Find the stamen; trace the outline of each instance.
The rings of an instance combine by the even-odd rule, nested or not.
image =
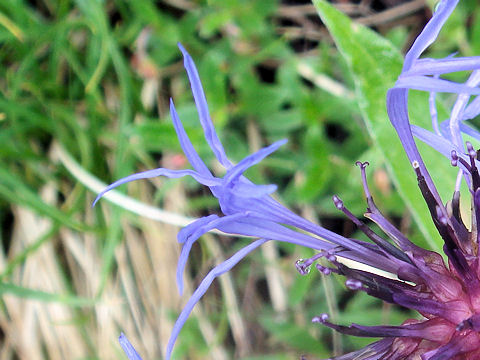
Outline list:
[[[306,259],[300,259],[296,261],[295,266],[298,272],[302,275],[306,275],[310,273],[310,268],[313,263],[317,260],[323,257],[327,257],[327,260],[331,261],[330,259],[333,255],[328,252],[324,251],[322,251],[310,258]],[[334,260],[336,260],[335,257]]]
[[[345,284],[349,289],[354,290],[360,290],[363,286],[362,282],[358,280],[354,279],[347,279],[345,283]]]
[[[341,251],[343,249],[339,248],[333,248],[335,249],[331,249],[328,251],[323,251],[310,259],[308,260],[313,260],[309,263],[311,264],[314,261],[322,257],[323,257],[335,266],[338,267],[334,268],[324,266],[318,263],[315,266],[319,272],[323,274],[324,275],[330,275],[332,272],[337,274],[341,274],[341,273],[337,268],[340,266],[340,264],[337,260],[335,254],[337,251]]]
[[[386,254],[391,255],[398,259],[408,263],[412,264],[410,258],[402,251],[387,241],[382,238],[371,229],[367,225],[357,218],[345,207],[343,201],[336,195],[333,196],[333,201],[336,207],[344,213],[363,233],[386,253]]]
[[[305,260],[303,259],[299,259],[295,262],[295,266],[297,270],[301,275],[305,275],[309,274],[310,270],[310,266],[305,265]]]
[[[460,162],[466,169],[469,174],[471,171],[471,166],[466,160],[461,157],[458,157],[458,162]]]
[[[327,254],[326,259],[330,262],[335,263],[337,260],[335,255],[331,254]]]
[[[325,313],[322,313],[321,315],[313,317],[311,321],[313,322],[311,323],[324,323],[329,319],[329,315]]]
[[[444,204],[439,204],[430,190],[422,173],[420,167],[419,162],[415,159],[412,163],[412,167],[414,168],[417,178],[418,185],[426,203],[428,207],[432,218],[434,222],[438,222],[438,217],[437,208]],[[447,212],[440,208],[441,213]],[[458,158],[460,162],[464,159]]]
[[[466,143],[467,153],[470,159],[471,167],[469,171],[471,173],[473,184],[473,191],[474,191],[480,188],[480,175],[476,166],[476,163],[477,153],[471,143],[467,141]]]
[[[472,144],[468,141],[466,141],[467,155],[468,153],[469,157],[475,159],[477,155],[477,154]]]
[[[354,164],[358,166],[359,166],[361,171],[361,176],[363,185],[364,193],[366,197],[368,206],[368,210],[371,211],[370,206],[372,206],[374,210],[376,207],[374,203],[370,192],[369,189],[366,176],[366,168],[369,164],[369,162],[362,162],[358,161]]]
[[[322,265],[317,263],[316,266],[317,270],[322,273],[322,274],[327,276],[331,274],[332,272],[336,272],[335,269],[330,268],[328,267],[322,266]]]
[[[451,153],[451,165],[455,167],[458,166],[458,156],[456,151],[454,150],[452,150]]]
[[[337,209],[342,211],[344,210],[344,206],[343,202],[337,195],[333,195],[332,199]]]

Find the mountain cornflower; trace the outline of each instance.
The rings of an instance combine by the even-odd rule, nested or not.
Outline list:
[[[411,318],[398,326],[364,326],[356,324],[344,326],[331,323],[325,313],[311,319],[344,334],[365,337],[380,337],[384,338],[358,351],[334,358],[339,360],[358,359],[419,359],[428,360],[480,358],[480,272],[478,249],[480,214],[480,175],[478,169],[477,153],[469,142],[464,145],[463,134],[480,139],[480,134],[464,122],[480,114],[480,101],[478,97],[470,101],[470,96],[480,94],[480,57],[458,58],[451,56],[444,59],[420,59],[421,54],[437,37],[440,30],[459,0],[442,0],[431,19],[406,55],[403,69],[396,84],[387,94],[387,108],[389,117],[398,134],[418,180],[420,190],[427,204],[433,221],[444,242],[443,250],[448,260],[447,265],[440,254],[416,246],[382,215],[371,196],[366,178],[366,163],[356,162],[360,169],[367,206],[365,216],[380,227],[388,239],[383,238],[350,212],[338,196],[333,196],[333,202],[372,242],[346,238],[298,216],[270,196],[276,189],[276,185],[256,185],[242,175],[245,171],[275,151],[287,141],[282,140],[260,150],[234,165],[228,158],[211,122],[206,100],[195,65],[186,50],[180,45],[205,138],[217,159],[226,168],[226,174],[221,178],[214,175],[200,158],[189,139],[179,119],[172,100],[170,104],[171,116],[182,148],[194,170],[170,170],[161,168],[138,173],[116,181],[99,194],[95,202],[106,192],[129,181],[159,176],[176,177],[191,176],[210,189],[219,202],[223,216],[211,215],[199,219],[182,229],[178,235],[178,241],[183,244],[177,270],[177,280],[180,294],[183,290],[182,277],[192,244],[206,232],[217,229],[227,233],[257,238],[208,273],[186,304],[175,324],[167,347],[166,358],[170,359],[175,341],[192,310],[216,277],[228,271],[249,253],[269,240],[284,241],[317,250],[316,255],[309,259],[297,261],[296,266],[300,273],[307,274],[313,264],[324,275],[335,273],[346,278],[345,284],[350,289],[364,292],[381,300],[416,311],[423,317],[419,320]],[[430,176],[414,141],[413,134],[448,157],[453,166],[459,166],[459,175],[452,200],[444,205]],[[433,132],[411,125],[408,115],[408,89],[416,89],[430,92],[430,110]],[[437,117],[435,98],[438,92],[458,94],[449,118],[439,125]],[[460,214],[460,185],[464,178],[472,198],[471,226],[467,228]],[[452,82],[441,78],[446,73],[471,70],[471,75],[464,84]],[[393,275],[388,277],[375,273],[350,267],[340,260],[344,258],[358,262]],[[140,358],[123,334],[120,340],[129,358],[136,360]],[[327,259],[328,267],[317,262],[320,258]]]

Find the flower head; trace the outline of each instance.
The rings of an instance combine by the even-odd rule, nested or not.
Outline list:
[[[132,175],[115,182],[98,195],[96,201],[106,192],[121,184],[134,180],[158,176],[179,177],[189,175],[208,187],[219,202],[223,216],[210,215],[197,220],[179,232],[178,241],[183,244],[177,270],[177,280],[180,294],[183,290],[182,275],[193,243],[209,230],[217,229],[228,233],[258,238],[210,271],[192,295],[175,323],[167,349],[167,360],[171,355],[173,347],[182,327],[196,304],[216,277],[228,271],[249,253],[269,240],[289,242],[316,250],[317,254],[309,259],[297,261],[296,266],[300,274],[307,274],[313,264],[323,274],[335,273],[344,276],[346,287],[356,291],[362,291],[381,300],[417,311],[424,317],[420,320],[408,320],[398,326],[364,326],[356,324],[344,326],[331,323],[325,313],[316,317],[311,321],[323,324],[342,333],[356,336],[385,338],[356,352],[341,356],[336,359],[475,359],[480,357],[480,272],[478,252],[480,213],[480,175],[478,171],[477,154],[470,143],[463,144],[463,133],[480,139],[480,134],[464,122],[480,114],[480,100],[476,98],[469,102],[470,96],[480,94],[479,58],[420,59],[421,54],[436,38],[443,25],[457,4],[458,0],[442,0],[435,13],[406,56],[403,70],[394,88],[390,89],[387,96],[387,108],[390,119],[398,134],[417,177],[420,190],[428,206],[433,221],[444,242],[444,250],[448,260],[447,265],[440,254],[416,246],[382,215],[372,198],[366,179],[366,163],[358,162],[367,204],[365,216],[380,227],[388,239],[379,235],[351,213],[338,196],[333,197],[334,205],[358,226],[371,242],[346,238],[298,216],[270,196],[277,188],[273,185],[257,185],[248,180],[243,173],[285,144],[286,140],[279,141],[247,157],[235,165],[228,158],[211,122],[206,100],[195,65],[186,50],[180,45],[205,138],[217,159],[227,169],[222,179],[212,173],[198,155],[183,128],[172,100],[170,104],[171,116],[182,148],[194,170],[170,170],[161,168]],[[413,134],[448,157],[454,166],[459,166],[459,180],[452,200],[444,206],[414,141]],[[408,113],[408,89],[429,90],[433,133],[410,124]],[[446,92],[458,94],[449,119],[438,125],[434,95],[438,92]],[[463,176],[472,194],[472,226],[468,229],[461,217],[459,207],[459,187]],[[464,85],[441,79],[444,74],[462,70],[474,70]],[[392,274],[388,277],[351,267],[342,262],[343,257]],[[131,359],[140,358],[125,338],[120,337],[122,345]],[[330,265],[321,265],[316,261],[324,257]]]

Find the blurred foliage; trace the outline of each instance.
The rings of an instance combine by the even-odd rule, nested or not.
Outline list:
[[[254,181],[279,184],[278,195],[284,203],[299,213],[315,215],[322,224],[349,237],[356,233],[351,224],[343,219],[331,202],[332,194],[339,194],[351,210],[360,217],[365,207],[358,170],[354,165],[356,160],[370,161],[369,178],[377,204],[421,244],[432,244],[420,234],[386,171],[384,152],[374,146],[359,109],[365,106],[355,90],[359,77],[337,49],[309,2],[237,0],[188,1],[114,0],[5,0],[0,3],[0,203],[1,236],[0,293],[24,299],[58,303],[76,310],[72,319],[88,349],[88,357],[122,358],[114,339],[101,346],[117,350],[102,354],[94,337],[98,314],[90,308],[107,297],[109,286],[124,264],[118,264],[118,252],[128,235],[126,223],[140,233],[147,227],[119,207],[103,205],[86,215],[94,196],[58,159],[59,147],[74,158],[82,168],[107,183],[133,172],[160,166],[187,166],[169,117],[168,101],[173,98],[182,122],[201,157],[215,169],[219,168],[203,138],[177,43],[185,45],[197,64],[215,126],[230,158],[236,162],[257,148],[287,137],[290,142],[247,174]],[[214,287],[205,298],[206,315],[218,332],[215,339],[230,355],[250,359],[284,359],[306,354],[328,356],[332,351],[332,331],[310,324],[311,316],[330,311],[319,275],[298,276],[293,265],[296,258],[312,256],[307,250],[280,243],[274,268],[285,282],[288,310],[279,315],[271,306],[265,271],[269,264],[259,251],[233,271],[236,291],[252,342],[248,354],[238,355],[228,322],[227,310],[222,303],[219,290]],[[467,56],[480,53],[480,11],[473,1],[463,1],[429,55],[438,57],[459,50]],[[400,323],[407,317],[399,309],[386,307],[366,296],[346,291],[338,279],[331,277],[332,295],[339,307],[336,321],[346,324],[353,322],[365,324]],[[99,257],[100,279],[92,294],[81,293],[74,281],[67,248],[62,237],[64,230],[94,238]],[[365,31],[360,48],[382,36],[389,48],[405,50],[431,14],[427,7],[421,6],[412,13],[385,23],[367,23],[376,33]],[[48,244],[54,245],[56,257],[52,260],[62,271],[62,293],[40,287],[32,289],[20,277],[27,262]],[[207,345],[196,317],[191,318],[182,333],[176,354],[185,358],[207,358],[211,344]],[[192,180],[183,181],[189,200],[184,211],[193,217],[218,210],[214,201]],[[142,187],[128,187],[128,195],[162,208],[176,180],[148,182],[149,197]],[[38,233],[32,229],[33,243],[20,244],[15,230],[21,223],[19,209],[27,209],[41,219],[48,219],[48,230]],[[385,10],[388,2],[376,1],[365,7],[344,1],[335,5],[361,22],[371,15]],[[196,282],[213,263],[207,260],[212,251],[203,246],[194,248],[190,275]],[[388,65],[376,58],[383,71],[377,71],[378,82],[362,82],[363,91],[377,94],[386,89],[398,73],[388,73]],[[3,301],[0,325],[0,348],[6,346],[12,315]],[[359,347],[370,339],[343,339],[343,351]],[[368,123],[370,134],[380,131],[389,121],[378,118]],[[223,238],[222,250],[228,255],[242,244]],[[9,344],[9,359],[17,357],[21,350]],[[164,349],[158,346],[147,353],[158,358]],[[178,308],[167,309],[170,319],[175,319]],[[367,65],[353,69],[368,72]],[[137,344],[141,353],[148,345]],[[248,295],[252,286],[258,293]]]

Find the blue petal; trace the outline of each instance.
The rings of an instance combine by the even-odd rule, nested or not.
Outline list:
[[[249,212],[248,216],[243,217],[240,221],[223,224],[217,228],[222,231],[229,233],[247,236],[253,236],[290,243],[308,248],[327,251],[336,248],[340,246],[343,250],[340,256],[380,269],[394,273],[398,270],[399,263],[395,259],[383,257],[379,261],[379,252],[371,250],[377,246],[370,244],[373,247],[366,246],[360,241],[356,242],[325,229],[319,227],[322,231],[322,238],[318,238],[314,236],[296,231],[272,221],[262,218],[260,213],[257,218],[254,212]]]
[[[194,234],[197,229],[202,227],[206,224],[211,223],[211,221],[218,218],[218,216],[213,214],[208,216],[199,219],[181,229],[178,234],[177,237],[179,243],[184,243]],[[190,244],[188,248],[184,245],[182,248],[181,254],[178,260],[176,278],[178,290],[180,295],[184,294],[183,293],[183,274],[185,265],[188,259],[188,254],[190,249],[192,245]],[[188,249],[188,253],[185,255],[182,254]]]
[[[209,113],[208,105],[206,99],[201,83],[198,72],[192,58],[191,57],[183,46],[178,42],[178,46],[184,56],[184,64],[191,86],[192,91],[198,112],[200,121],[205,134],[206,139],[219,162],[227,169],[231,167],[232,165],[231,161],[227,158],[223,147],[217,135],[211,119]]]
[[[460,130],[467,135],[468,135],[480,141],[480,132],[466,124],[462,123],[460,123]]]
[[[246,212],[241,221],[231,222],[220,224],[217,228],[222,231],[233,234],[265,238],[271,240],[276,240],[295,244],[318,250],[328,250],[334,248],[334,244],[328,242],[310,235],[298,232],[272,221],[268,221],[259,214],[257,215],[253,212]]]
[[[415,61],[419,58],[426,48],[434,42],[447,19],[453,11],[458,3],[458,0],[442,0],[439,4],[431,20],[427,24],[424,29],[415,41],[411,48],[406,54],[402,73],[413,67]]]
[[[475,99],[468,104],[464,112],[462,120],[467,120],[472,119],[480,114],[480,96],[477,96]]]
[[[468,161],[470,159],[463,157],[463,151],[455,146],[451,141],[442,136],[439,136],[428,131],[422,128],[415,125],[411,125],[411,128],[414,135],[423,142],[429,145],[449,159],[451,159],[451,151],[453,150],[457,151],[457,155],[464,158]]]
[[[251,243],[237,252],[231,257],[215,267],[206,275],[185,306],[177,319],[172,331],[167,347],[166,358],[168,360],[170,359],[174,345],[182,328],[192,311],[194,307],[205,293],[215,278],[229,271],[241,260],[249,253],[268,241],[262,238]]]
[[[449,57],[442,59],[437,59],[425,58],[417,60],[409,70],[402,73],[402,76],[425,75],[441,75],[447,73],[480,69],[480,56],[475,56],[471,57],[465,57],[453,58]]]
[[[234,221],[245,216],[243,213],[238,213],[230,216],[219,217],[215,215],[211,215],[203,218],[191,225],[196,225],[194,226],[190,226],[188,234],[182,232],[182,237],[185,236],[184,242],[178,262],[177,269],[177,284],[179,289],[180,295],[183,293],[183,274],[193,243],[204,234],[213,229],[216,228],[222,224]]]
[[[143,360],[123,333],[119,336],[119,342],[125,353],[130,360]]]
[[[415,136],[420,140],[433,148],[443,155],[448,159],[451,159],[451,151],[455,150],[459,158],[463,158],[468,164],[470,162],[470,158],[464,154],[462,150],[457,147],[451,142],[442,137],[432,133],[418,126],[412,125],[412,131]],[[458,162],[458,167],[468,172],[461,162]],[[480,166],[480,164],[477,160],[477,166]]]
[[[194,169],[205,176],[212,175],[210,171],[201,159],[196,151],[193,146],[188,136],[185,131],[176,111],[174,104],[172,99],[170,99],[170,111],[172,119],[176,132],[179,141],[184,153],[192,166],[194,167]]]
[[[284,139],[276,142],[260,150],[253,154],[251,154],[242,160],[236,165],[228,170],[224,178],[225,183],[229,183],[239,178],[248,168],[261,162],[264,158],[268,156],[277,150],[281,146],[285,144],[288,140]]]
[[[196,229],[210,222],[214,219],[218,218],[218,216],[213,214],[208,216],[198,219],[181,229],[177,235],[177,239],[179,243],[183,243],[187,240],[189,236],[196,231]]]
[[[476,95],[480,94],[480,88],[471,87],[464,84],[459,84],[455,82],[450,81],[431,77],[423,76],[400,76],[395,85],[395,88],[400,88],[439,92],[452,93],[463,93],[467,94]]]
[[[442,201],[427,169],[420,155],[412,135],[408,113],[407,101],[408,97],[408,90],[399,88],[392,88],[387,93],[387,110],[390,121],[396,130],[405,151],[411,163],[418,162],[420,172],[424,176],[427,187],[432,194],[438,204],[443,206]]]
[[[120,185],[136,180],[149,178],[161,176],[165,176],[171,178],[177,178],[187,176],[191,176],[200,183],[207,186],[217,186],[221,184],[220,180],[214,177],[210,176],[205,176],[195,171],[191,170],[173,170],[162,168],[157,169],[149,170],[131,175],[118,180],[111,184],[98,194],[92,205],[94,207],[96,203],[104,194]]]
[[[233,190],[236,196],[247,199],[254,198],[259,198],[272,193],[277,190],[277,186],[273,184],[267,185],[259,185],[248,183],[238,183],[234,186]]]

